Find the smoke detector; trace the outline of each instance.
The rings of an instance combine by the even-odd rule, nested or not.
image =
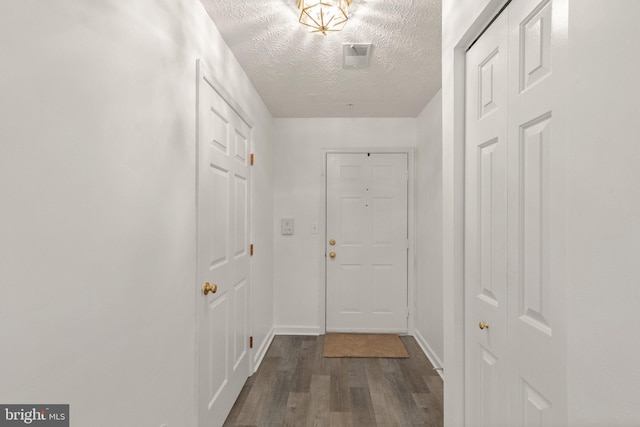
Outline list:
[[[343,68],[348,69],[364,68],[368,67],[372,43],[343,43]]]

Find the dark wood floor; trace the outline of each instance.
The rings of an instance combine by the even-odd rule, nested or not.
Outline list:
[[[322,358],[323,336],[276,336],[273,341],[258,371],[249,378],[224,425],[229,426],[328,426],[332,427],[351,426],[443,426],[443,384],[413,337],[401,337],[410,355],[408,359],[360,358]]]

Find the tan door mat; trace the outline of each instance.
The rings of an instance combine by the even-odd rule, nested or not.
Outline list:
[[[395,334],[347,334],[329,333],[324,336],[324,346],[323,357],[360,357],[383,358],[408,358],[409,356],[399,336]]]

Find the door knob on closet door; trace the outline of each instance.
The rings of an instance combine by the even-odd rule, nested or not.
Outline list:
[[[330,252],[329,255],[329,257],[333,259],[334,258],[336,257],[336,253],[334,252]]]
[[[480,323],[479,321],[479,328],[482,330],[487,329],[489,328],[489,324],[485,322],[481,321]]]
[[[210,283],[209,282],[205,282],[204,288],[203,291],[204,295],[208,295],[210,293],[216,293],[218,288],[216,284],[210,285]]]

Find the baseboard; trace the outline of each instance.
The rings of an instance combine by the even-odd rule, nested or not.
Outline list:
[[[253,363],[253,374],[257,371],[263,360],[269,347],[275,336],[274,329],[273,327],[268,333],[258,349],[256,350]]]
[[[439,376],[444,380],[443,373],[443,364],[441,360],[440,360],[419,331],[415,329],[414,337],[421,348],[431,363],[434,367]]]
[[[307,335],[316,336],[320,335],[320,327],[299,326],[281,325],[274,327],[274,335]]]

